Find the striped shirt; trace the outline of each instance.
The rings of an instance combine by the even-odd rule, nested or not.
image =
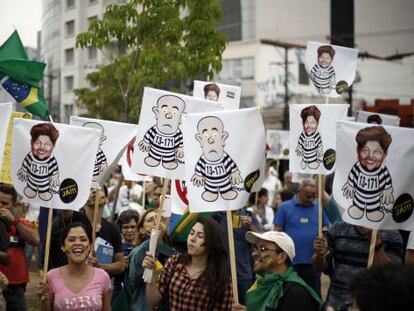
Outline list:
[[[322,148],[322,141],[319,131],[314,131],[316,132],[308,136],[305,132],[302,132],[299,138],[298,143],[299,147],[303,150],[303,157],[302,155],[303,161],[304,161],[308,163],[314,162],[318,160],[317,154],[319,148]]]
[[[322,68],[319,64],[315,64],[312,68],[311,70],[310,77],[318,91],[321,92],[326,93],[330,93],[330,88],[336,85],[336,80],[334,67],[330,66],[326,68]]]
[[[207,160],[204,155],[201,156],[196,165],[195,172],[197,176],[204,178],[204,186],[207,191],[215,193],[221,192],[222,193],[232,190],[232,185],[230,181],[230,175],[238,169],[237,166],[230,156],[223,152],[223,156],[220,160],[213,162]]]
[[[183,136],[181,131],[177,128],[177,132],[170,135],[161,133],[155,125],[149,129],[146,133],[144,137],[144,141],[150,145],[149,156],[159,161],[162,159],[165,162],[171,162],[175,160],[175,154],[177,149],[183,146]]]
[[[327,299],[327,303],[332,303],[337,305],[336,310],[343,310],[341,307],[352,305],[352,298],[348,290],[349,283],[352,277],[359,272],[365,270],[367,265],[370,241],[359,233],[356,226],[343,222],[337,222],[330,227],[327,234],[327,240],[330,253],[328,260],[328,269],[323,272],[330,276],[331,281]],[[398,231],[382,230],[377,233],[379,233],[381,240],[384,244],[384,251],[393,263],[402,263],[403,255],[403,248],[402,239]]]
[[[392,187],[392,182],[390,174],[387,168],[383,166],[372,172],[366,171],[358,161],[353,166],[348,176],[348,183],[355,189],[354,193],[353,204],[362,209],[366,208],[371,210],[379,208],[381,204],[380,201],[381,195],[384,190]]]
[[[35,158],[31,151],[25,158],[23,162],[23,167],[28,173],[27,186],[35,191],[42,192],[50,192],[50,181],[51,177],[59,173],[58,166],[57,162],[54,156],[51,156],[47,159],[43,160],[39,160]]]
[[[99,175],[100,173],[100,167],[103,165],[107,164],[107,160],[105,155],[101,149],[99,148],[96,156],[94,168],[93,177],[95,177]]]

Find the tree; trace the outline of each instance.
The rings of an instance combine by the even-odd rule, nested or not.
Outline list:
[[[216,31],[215,27],[221,16],[221,10],[217,0],[132,0],[122,5],[109,5],[106,9],[102,19],[96,19],[91,22],[87,31],[78,35],[76,41],[76,46],[80,48],[95,47],[102,51],[109,62],[86,77],[93,87],[75,90],[77,106],[88,109],[88,116],[131,122],[136,122],[138,118],[144,87],[166,88],[168,82],[173,81],[183,83],[200,76],[204,76],[211,80],[215,73],[221,70],[222,54],[227,40],[226,36]]]

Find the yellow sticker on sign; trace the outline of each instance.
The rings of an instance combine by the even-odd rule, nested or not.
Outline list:
[[[16,118],[21,118],[32,119],[32,114],[28,113],[20,112],[12,112],[10,118],[7,130],[6,142],[5,143],[4,154],[2,164],[0,176],[0,182],[10,184],[12,184],[11,171],[12,144],[13,136],[12,138],[13,128],[13,120]]]

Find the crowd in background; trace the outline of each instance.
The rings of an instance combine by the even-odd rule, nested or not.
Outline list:
[[[348,310],[355,305],[361,310],[407,310],[407,304],[414,305],[412,291],[414,280],[414,239],[405,232],[380,230],[377,237],[372,269],[366,270],[372,230],[342,222],[340,210],[332,197],[332,175],[326,178],[322,195],[324,236],[318,236],[318,220],[317,187],[312,177],[299,177],[287,171],[281,172],[283,179],[279,179],[279,166],[269,159],[265,168],[266,177],[262,190],[251,194],[246,206],[232,213],[232,218],[238,291],[236,300],[232,287],[229,263],[226,213],[220,212],[196,215],[189,223],[189,233],[185,241],[171,238],[180,216],[175,214],[171,219],[158,216],[163,186],[161,179],[153,177],[143,182],[124,181],[120,172],[115,170],[107,184],[99,190],[92,188],[88,201],[80,211],[54,210],[47,279],[37,286],[42,310],[151,310],[278,310]],[[0,310],[27,310],[25,291],[29,278],[29,264],[34,263],[41,273],[43,269],[47,214],[47,210],[20,201],[13,187],[1,184],[0,189]],[[156,228],[157,217],[161,217],[160,232],[155,257],[149,253],[149,238],[152,229]],[[327,297],[321,297],[321,273],[328,275],[330,280]],[[98,202],[96,237],[92,237],[95,202]],[[146,284],[142,278],[145,268],[153,271],[152,280]]]

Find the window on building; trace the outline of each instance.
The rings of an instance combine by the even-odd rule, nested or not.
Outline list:
[[[98,2],[98,0],[89,0],[89,5],[97,4]]]
[[[66,7],[67,9],[71,9],[75,7],[75,0],[66,0]]]
[[[255,37],[255,24],[256,6],[255,1],[247,0],[219,0],[222,10],[222,18],[217,27],[217,30],[226,34],[227,34],[231,42],[232,41],[251,39]]]
[[[299,80],[299,84],[304,85],[309,85],[309,79],[308,75],[306,71],[305,64],[303,63],[299,63],[299,70],[298,74]]]
[[[219,80],[241,80],[254,79],[254,58],[251,57],[249,58],[231,59],[223,61],[223,65],[222,70],[218,75]]]
[[[75,21],[73,20],[69,21],[68,20],[65,24],[65,32],[67,37],[71,37],[74,36],[75,32]]]
[[[70,48],[65,50],[65,63],[68,64],[72,64],[74,61],[74,48]]]
[[[70,121],[70,116],[73,115],[73,104],[64,104],[64,123],[69,123]]]
[[[88,59],[91,60],[96,60],[97,58],[97,49],[98,48],[90,46],[92,47],[88,47]]]
[[[96,16],[92,16],[87,19],[87,21],[88,27],[89,27],[92,21],[97,19],[99,17],[95,15]]]
[[[254,98],[255,97],[251,96],[240,97],[240,108],[247,108],[254,107],[255,105]]]
[[[74,85],[74,76],[68,76],[64,78],[65,82],[65,92],[69,92],[73,91]]]

